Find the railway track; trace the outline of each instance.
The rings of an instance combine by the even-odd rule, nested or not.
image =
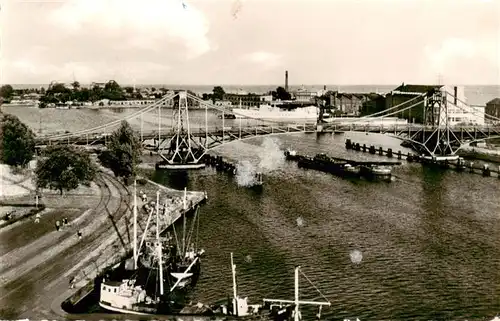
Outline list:
[[[130,204],[130,194],[124,184],[118,181],[108,174],[101,172],[97,180],[102,192],[100,200],[93,210],[76,219],[76,224],[72,225],[65,233],[66,238],[54,247],[44,246],[45,251],[37,251],[41,254],[35,256],[19,271],[14,267],[1,276],[5,280],[0,301],[0,306],[9,308],[1,311],[0,317],[12,319],[23,316],[32,318],[44,315],[50,317],[54,315],[50,310],[51,303],[58,292],[63,292],[68,289],[69,281],[64,272],[69,270],[80,262],[84,261],[88,255],[108,238],[110,232],[117,233],[116,223],[126,214]],[[76,234],[78,230],[83,231],[83,237],[79,241]],[[90,215],[92,214],[104,213],[106,215]]]

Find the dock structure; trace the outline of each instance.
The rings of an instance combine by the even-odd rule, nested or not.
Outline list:
[[[389,158],[396,158],[400,160],[404,159],[409,162],[417,162],[425,165],[439,167],[445,169],[453,169],[457,171],[463,171],[475,174],[479,174],[485,177],[496,177],[500,179],[500,165],[497,170],[491,169],[488,164],[484,164],[481,166],[475,166],[475,162],[471,161],[467,162],[462,158],[454,155],[449,157],[429,157],[408,153],[402,153],[400,150],[396,152],[390,148],[384,149],[382,146],[377,148],[373,145],[368,146],[364,144],[357,143],[347,139],[345,143],[346,149],[365,153],[369,153],[373,155],[385,156]]]
[[[98,256],[88,260],[86,266],[80,269],[76,275],[72,278],[72,288],[76,289],[66,295],[61,297],[61,304],[65,309],[53,305],[53,310],[59,310],[59,314],[65,314],[69,311],[94,290],[94,280],[103,272],[107,269],[119,263],[132,257],[135,265],[136,261],[135,253],[136,253],[139,240],[131,245],[130,248],[120,250],[120,239],[118,233],[113,233],[106,241],[102,243],[96,251]],[[157,223],[160,231],[163,233],[188,212],[192,211],[196,206],[207,198],[206,192],[190,192],[173,190],[149,180],[147,180],[149,184],[155,187],[164,207],[162,218]],[[136,197],[142,201],[137,202],[137,210],[132,209],[134,217],[139,221],[145,221],[148,217],[148,212],[142,208],[152,200],[156,200],[157,195],[153,195],[153,190],[149,187],[146,198],[142,197],[147,194],[145,193]],[[134,226],[134,219],[130,219],[127,225],[123,225],[119,230],[119,235],[126,235],[128,230],[134,232],[134,239],[137,239],[137,234],[142,232],[148,227],[140,228],[145,224],[138,224]],[[184,194],[185,198],[178,197]]]

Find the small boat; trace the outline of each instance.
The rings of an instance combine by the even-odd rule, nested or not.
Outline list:
[[[354,166],[348,163],[344,165],[343,168],[347,174],[350,174],[357,177],[360,173],[360,167],[358,166]]]
[[[228,300],[227,305],[213,305],[211,308],[215,316],[220,315],[230,315],[243,320],[255,320],[258,315],[258,320],[265,319],[279,321],[297,321],[302,320],[300,309],[300,305],[314,305],[319,307],[316,321],[321,319],[321,311],[323,306],[332,306],[329,301],[305,275],[301,270],[300,266],[295,267],[295,296],[294,300],[273,299],[263,299],[263,304],[248,304],[248,297],[240,297],[237,292],[236,273],[236,266],[233,262],[233,253],[231,253],[231,260],[233,284],[233,296],[232,300]],[[299,277],[301,273],[307,280],[325,300],[324,302],[306,301],[300,300],[299,293]]]
[[[390,176],[392,171],[390,167],[386,166],[372,166],[371,168],[371,172],[376,176]]]
[[[385,166],[374,165],[370,166],[366,165],[362,165],[361,167],[360,165],[360,175],[370,180],[391,180],[392,171],[391,167]]]

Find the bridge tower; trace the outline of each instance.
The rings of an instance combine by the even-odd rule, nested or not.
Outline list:
[[[456,150],[454,150],[450,139],[450,135],[454,135],[449,124],[449,104],[445,87],[440,88],[442,89],[432,91],[424,100],[424,125],[433,127],[434,129],[429,136],[425,137],[425,129],[424,132],[423,143],[431,157],[443,158],[444,157],[450,157],[454,155]]]
[[[189,118],[187,92],[182,90],[174,99],[172,117],[172,131],[173,135],[168,140],[166,144],[160,144],[158,153],[163,158],[163,162],[158,163],[157,167],[161,169],[194,169],[203,168],[206,164],[199,162],[205,153],[205,148],[201,146],[193,139],[190,127]]]

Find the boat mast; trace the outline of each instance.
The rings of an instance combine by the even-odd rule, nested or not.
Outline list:
[[[134,265],[134,269],[137,269],[137,261],[138,257],[137,252],[137,195],[136,184],[136,180],[134,180],[134,198],[133,219],[133,251]]]
[[[238,310],[237,301],[237,294],[236,275],[236,265],[234,265],[233,260],[233,254],[231,251],[231,263],[232,269],[233,287],[233,315],[238,315],[238,313],[237,308]]]
[[[182,248],[182,255],[184,258],[187,249],[186,248],[187,244],[186,243],[186,217],[187,203],[186,205],[187,199],[186,201],[187,195],[187,189],[185,186],[184,190],[183,207],[183,229]]]
[[[321,307],[325,305],[330,306],[331,304],[321,292],[316,288],[317,292],[327,301],[325,302],[303,301],[299,301],[299,272],[302,273],[300,270],[300,266],[295,267],[295,296],[294,300],[270,299],[263,299],[263,303],[267,303],[293,304],[295,305],[294,314],[293,312],[294,317],[294,321],[298,321],[301,320],[299,308],[299,304],[306,305],[313,305]],[[314,286],[309,279],[306,278],[310,284]]]
[[[300,266],[297,266],[295,269],[295,306],[294,321],[298,321],[300,320],[299,315],[299,272]]]
[[[159,205],[160,191],[157,191],[156,212],[156,235],[158,250],[158,257],[160,284],[160,295],[163,295],[163,278],[162,249],[162,245],[160,241],[159,232]]]

